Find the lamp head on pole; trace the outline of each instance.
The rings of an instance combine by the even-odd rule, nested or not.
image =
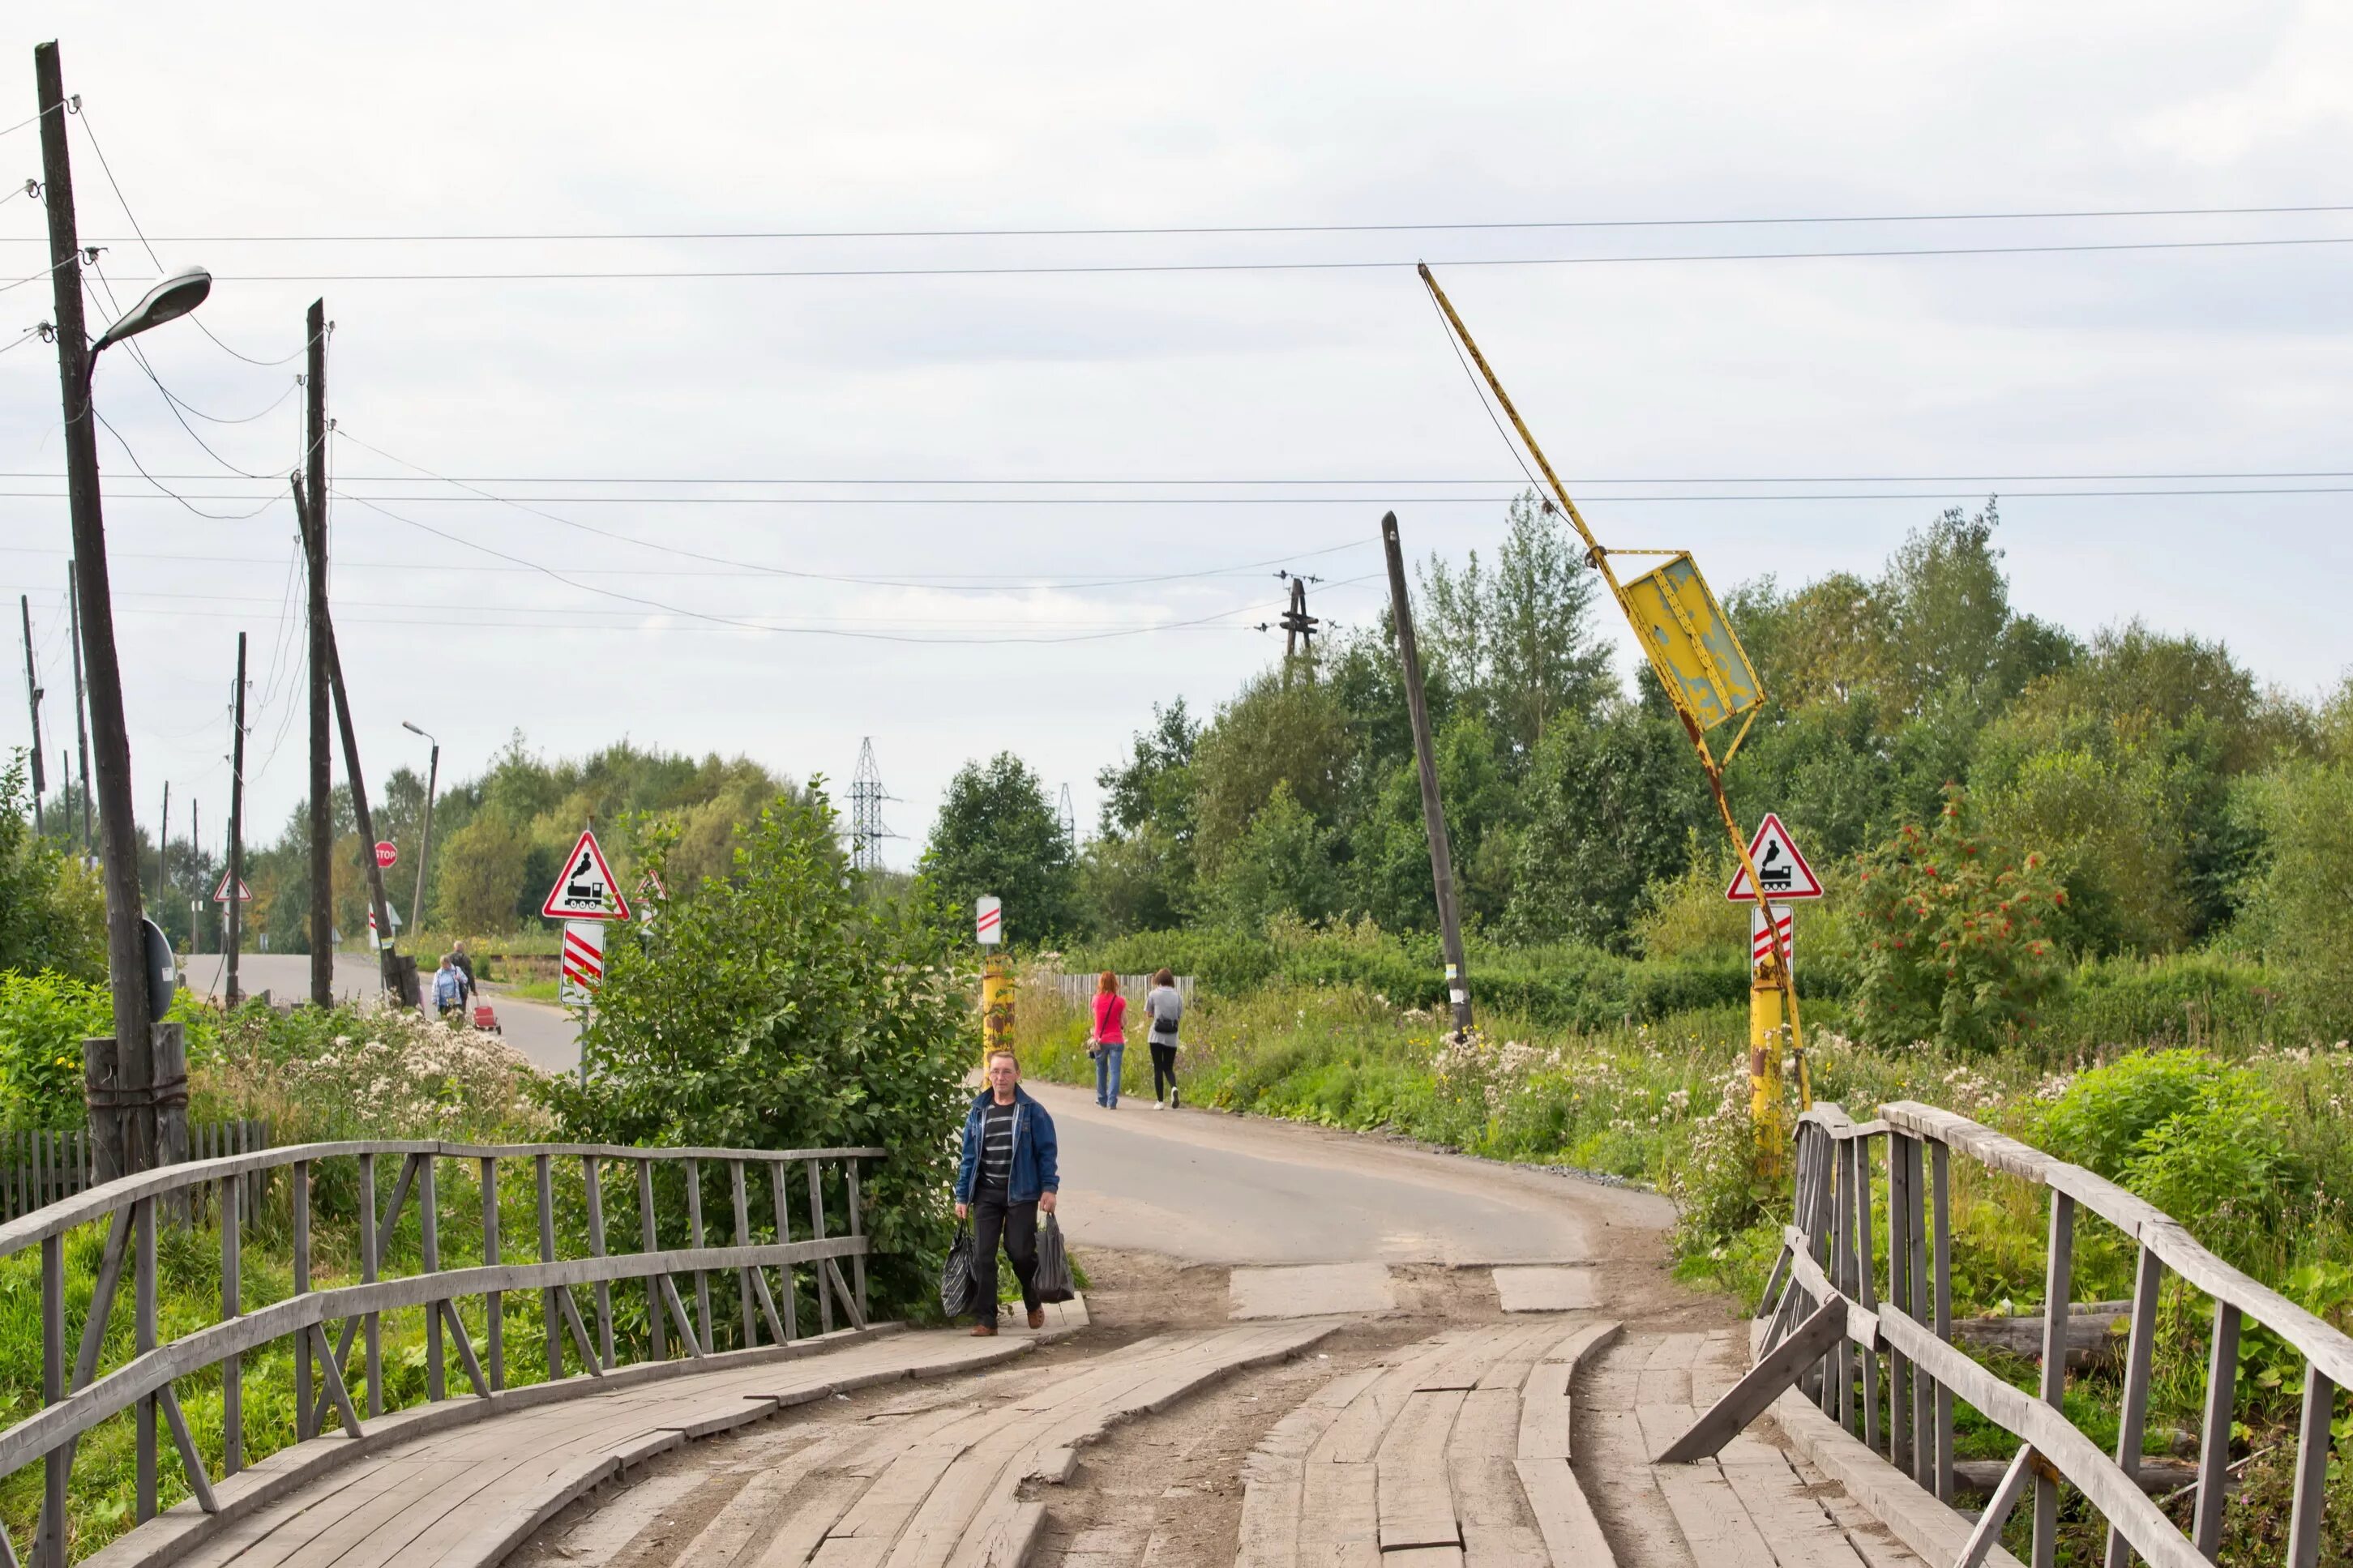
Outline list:
[[[431,741],[435,738],[410,721],[402,721],[401,728]]]
[[[125,314],[110,327],[91,345],[90,353],[93,357],[105,348],[192,311],[208,297],[213,279],[207,269],[194,267],[159,281]]]

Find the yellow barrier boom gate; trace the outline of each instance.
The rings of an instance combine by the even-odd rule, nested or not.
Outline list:
[[[1723,772],[1738,750],[1767,696],[1728,620],[1687,552],[1642,550],[1610,551],[1600,545],[1428,266],[1418,265],[1419,275],[1551,489],[1559,508],[1588,548],[1587,560],[1599,573],[1636,635],[1694,744],[1733,847],[1752,888],[1761,889],[1746,840],[1731,812],[1722,785]],[[1778,1171],[1786,1143],[1786,1121],[1780,1097],[1778,1028],[1760,1024],[1752,1037],[1750,1062],[1752,1110],[1766,1167]],[[1812,1104],[1787,944],[1777,924],[1767,919],[1772,949],[1757,988],[1777,995],[1797,1066],[1801,1106]],[[1667,557],[1663,564],[1629,582],[1620,581],[1610,561],[1611,554]],[[1720,760],[1713,753],[1705,731],[1737,717],[1741,726]]]

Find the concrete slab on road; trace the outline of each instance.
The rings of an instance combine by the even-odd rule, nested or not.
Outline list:
[[[1236,1268],[1230,1271],[1229,1286],[1229,1317],[1235,1320],[1305,1318],[1342,1313],[1394,1311],[1397,1303],[1387,1267],[1377,1262],[1278,1268]]]
[[[1546,1312],[1596,1310],[1599,1305],[1597,1273],[1590,1268],[1554,1267],[1503,1267],[1492,1270],[1502,1310],[1506,1312]]]
[[[1053,1113],[1059,1136],[1062,1226],[1076,1245],[1157,1252],[1190,1263],[1247,1265],[1362,1262],[1472,1265],[1567,1263],[1609,1256],[1611,1230],[1656,1232],[1672,1222],[1672,1205],[1657,1194],[1580,1182],[1556,1174],[1443,1154],[1398,1142],[1277,1121],[1200,1110],[1103,1110],[1082,1090],[1033,1080],[1024,1086]]]

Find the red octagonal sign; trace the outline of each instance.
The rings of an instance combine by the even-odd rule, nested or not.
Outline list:
[[[397,853],[396,845],[390,841],[378,841],[375,847],[375,860],[379,868],[389,869],[396,864]]]

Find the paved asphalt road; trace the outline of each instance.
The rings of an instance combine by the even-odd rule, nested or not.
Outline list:
[[[578,1065],[575,1028],[568,1014],[554,1007],[491,994],[489,998],[498,1014],[503,1037],[543,1071],[570,1071]],[[239,988],[248,995],[267,990],[279,1001],[308,997],[310,978],[308,955],[248,953],[239,956]],[[340,1001],[373,998],[380,993],[377,971],[373,961],[358,955],[336,954],[333,969],[334,994]],[[190,989],[218,996],[224,984],[225,961],[218,953],[192,956],[183,976]]]
[[[1672,1218],[1665,1199],[1651,1194],[1429,1152],[1398,1142],[1217,1112],[1154,1110],[1149,1100],[1126,1100],[1116,1112],[1097,1108],[1090,1092],[1035,1081],[1024,1085],[1054,1114],[1060,1146],[1062,1226],[1082,1245],[1149,1250],[1199,1263],[1254,1265],[1366,1261],[1465,1264],[1583,1261],[1609,1255],[1609,1226],[1659,1229]]]

